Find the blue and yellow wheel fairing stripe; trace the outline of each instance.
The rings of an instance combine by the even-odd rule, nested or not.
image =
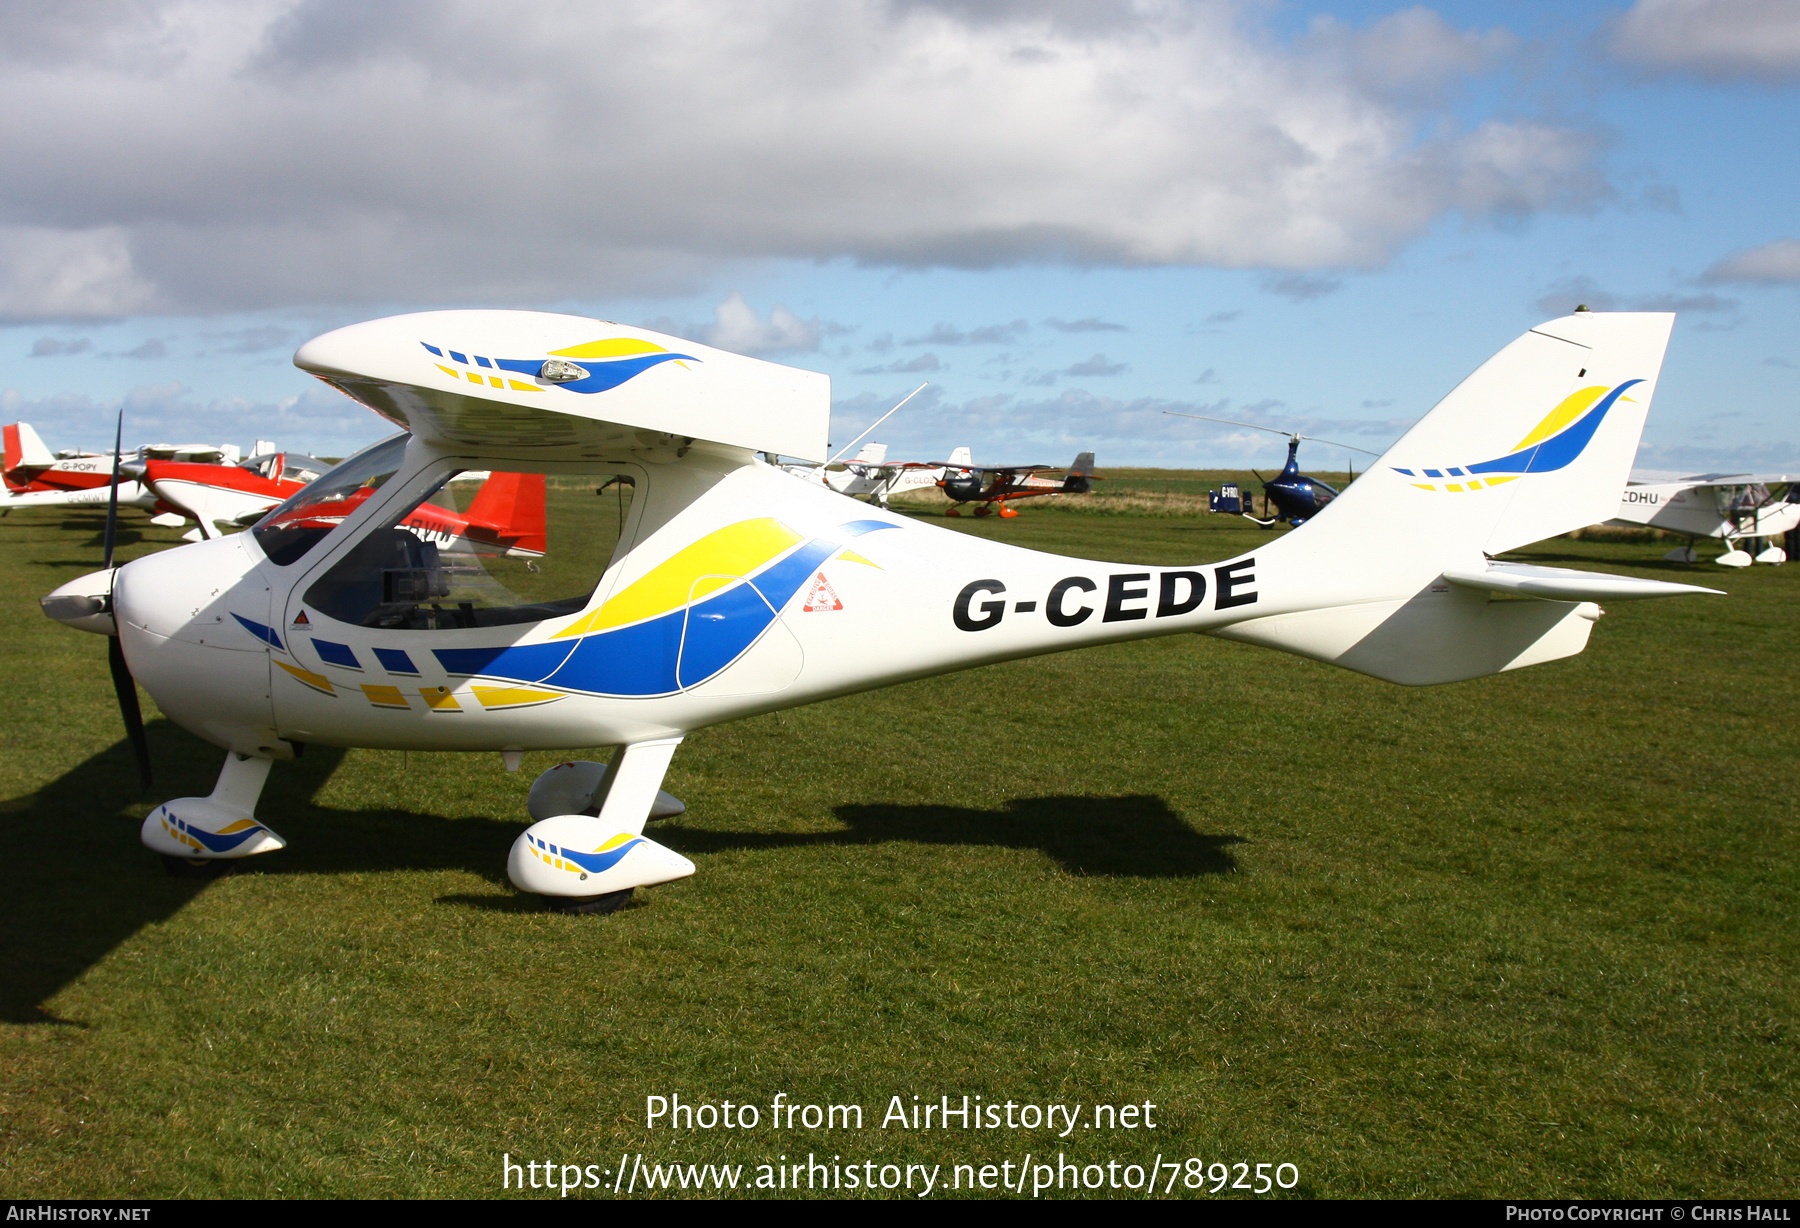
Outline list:
[[[159,809],[159,818],[166,833],[179,842],[214,853],[223,853],[236,848],[257,833],[268,831],[265,827],[251,819],[238,819],[216,833],[188,824],[165,806]]]
[[[645,842],[642,837],[621,833],[611,838],[594,852],[583,852],[552,844],[537,836],[528,834],[526,838],[534,854],[555,868],[579,871],[596,874],[612,868],[634,847]]]

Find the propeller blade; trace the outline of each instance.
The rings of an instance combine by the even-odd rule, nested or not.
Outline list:
[[[135,683],[127,665],[119,638],[115,635],[108,638],[108,657],[110,670],[123,722],[137,760],[142,787],[148,789],[153,783],[150,755]]]
[[[118,491],[120,475],[120,451],[122,444],[122,427],[123,409],[119,413],[116,427],[114,455],[108,511],[105,529],[103,571],[112,569],[115,548],[118,508]],[[135,710],[135,692],[132,701]],[[124,658],[120,657],[120,668]],[[117,677],[115,669],[115,682]]]

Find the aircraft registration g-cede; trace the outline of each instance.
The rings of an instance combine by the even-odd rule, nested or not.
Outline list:
[[[683,809],[659,787],[685,734],[729,720],[990,663],[1151,636],[1198,632],[1283,650],[1409,686],[1471,679],[1580,653],[1605,601],[1713,591],[1674,583],[1497,562],[1490,556],[1613,516],[1644,424],[1674,317],[1655,313],[1576,313],[1532,328],[1471,374],[1349,488],[1301,528],[1226,562],[1165,568],[1062,557],[965,535],[872,507],[784,471],[770,457],[826,458],[829,378],[613,323],[536,312],[471,310],[403,315],[342,328],[305,343],[294,360],[403,430],[349,458],[242,532],[150,555],[70,582],[42,601],[49,616],[117,639],[122,706],[136,701],[124,663],[172,721],[229,752],[213,794],[156,806],[141,838],[178,874],[285,847],[254,814],[269,769],[305,744],[506,753],[609,744],[612,762],[564,764],[539,776],[507,868],[514,884],[580,911],[610,911],[634,889],[690,875],[694,864],[642,834],[648,819]],[[503,540],[417,532],[418,523],[465,512],[489,473],[541,475],[546,491],[545,540],[520,553]]]

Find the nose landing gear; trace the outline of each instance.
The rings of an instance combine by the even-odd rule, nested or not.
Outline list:
[[[227,871],[232,860],[285,848],[286,841],[254,818],[255,807],[272,764],[270,759],[233,752],[228,755],[212,794],[204,798],[179,798],[157,807],[145,818],[139,837],[149,849],[160,854],[167,870],[177,877],[214,877]]]

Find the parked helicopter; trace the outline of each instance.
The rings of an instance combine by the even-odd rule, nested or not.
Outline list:
[[[1285,466],[1274,480],[1264,479],[1259,471],[1251,470],[1263,484],[1265,512],[1271,503],[1277,509],[1273,518],[1258,518],[1248,509],[1249,499],[1243,499],[1241,514],[1266,528],[1284,521],[1295,527],[1316,515],[1341,492],[1323,481],[1300,474],[1297,459],[1298,445],[1304,439],[1375,456],[1380,455],[1365,449],[1259,425],[1173,411],[1163,411],[1167,414],[1249,428],[1289,436],[1289,448]]]
[[[1800,474],[1705,474],[1669,482],[1633,483],[1625,488],[1611,526],[1645,526],[1685,534],[1691,539],[1689,545],[1667,552],[1667,560],[1691,563],[1699,560],[1694,542],[1701,538],[1723,539],[1728,550],[1712,561],[1727,567],[1748,567],[1754,562],[1777,564],[1788,562],[1788,551],[1773,541],[1800,529]],[[1782,485],[1786,488],[1778,499],[1772,489]]]
[[[1048,465],[995,466],[976,466],[970,463],[972,454],[966,449],[958,449],[959,456],[941,464],[943,475],[936,483],[956,504],[975,503],[974,516],[985,516],[993,512],[1004,518],[1014,518],[1020,513],[1006,504],[1020,499],[1066,493],[1088,493],[1096,477],[1094,452],[1081,452],[1060,479],[1037,476],[1056,468]],[[945,509],[945,516],[960,516],[959,507]]]
[[[1238,558],[1193,567],[1116,564],[1039,553],[879,511],[767,465],[760,453],[823,459],[830,403],[827,377],[600,321],[521,311],[444,311],[394,317],[339,329],[305,343],[294,361],[403,428],[306,487],[248,531],[133,559],[65,584],[42,601],[47,615],[106,636],[127,730],[148,767],[132,675],[172,721],[228,752],[214,792],[155,806],[140,835],[177,872],[202,872],[285,845],[254,813],[271,766],[310,744],[432,750],[497,750],[515,767],[523,750],[617,745],[611,763],[545,773],[507,863],[513,883],[579,911],[610,911],[636,889],[692,874],[692,862],[643,835],[674,752],[689,731],[742,717],[994,662],[1131,639],[1194,631],[1284,650],[1410,686],[1475,678],[1580,653],[1601,610],[1594,602],[1712,591],[1689,585],[1490,561],[1491,555],[1593,522],[1612,508],[1639,441],[1673,316],[1589,313],[1547,322],[1513,342],[1450,393],[1358,482],[1299,530]],[[488,545],[449,562],[408,521],[472,471],[544,476],[552,490],[541,568]]]

